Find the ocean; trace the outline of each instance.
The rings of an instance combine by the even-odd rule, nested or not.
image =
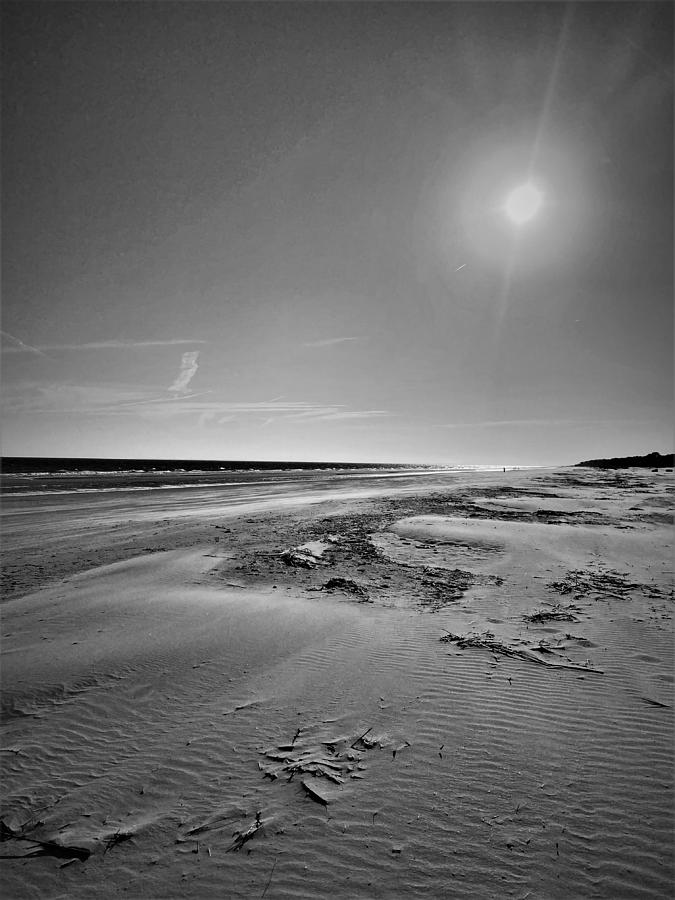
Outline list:
[[[106,491],[141,491],[204,487],[224,487],[240,485],[310,481],[327,475],[352,478],[403,475],[407,473],[438,470],[438,467],[333,462],[180,460],[37,457],[3,457],[0,478],[0,491],[3,495],[82,493]]]

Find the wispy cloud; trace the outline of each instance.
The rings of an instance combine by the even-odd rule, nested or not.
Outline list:
[[[386,417],[392,414],[385,410],[338,410],[316,417],[324,421],[333,420],[366,419]]]
[[[103,413],[125,412],[127,408],[146,402],[154,395],[145,390],[122,384],[92,384],[82,385],[66,383],[45,384],[38,382],[22,382],[6,386],[2,394],[2,409],[7,412],[47,413]]]
[[[198,365],[197,361],[200,351],[187,351],[182,356],[179,372],[173,384],[169,386],[168,391],[182,394],[187,391],[187,386],[198,370]]]
[[[615,419],[600,420],[596,419],[552,419],[528,419],[494,420],[471,422],[437,423],[436,427],[451,429],[494,428],[520,426],[528,427],[547,426],[545,427],[559,426],[563,427],[593,425],[639,424],[637,420]]]
[[[90,384],[42,384],[38,382],[21,382],[2,392],[2,405],[5,413],[50,414],[69,414],[113,417],[136,416],[145,419],[172,419],[192,416],[201,427],[222,425],[236,420],[257,422],[264,427],[284,423],[310,426],[315,423],[334,421],[365,421],[391,415],[387,410],[353,410],[340,404],[287,400],[280,397],[261,401],[233,401],[214,399],[212,391],[189,392],[186,388],[197,367],[196,356],[184,353],[179,372],[170,393],[118,383]]]
[[[45,353],[40,348],[34,347],[25,343],[18,338],[5,331],[0,331],[0,335],[10,342],[10,345],[3,348],[3,353],[12,352],[25,352],[47,358]]]
[[[177,339],[144,341],[122,340],[111,340],[81,343],[77,344],[51,344],[32,347],[3,331],[1,334],[13,342],[12,346],[5,348],[5,352],[33,352],[44,356],[43,350],[56,351],[81,351],[107,349],[128,350],[144,349],[144,348],[202,344],[209,343],[205,340],[197,339]]]
[[[364,338],[353,336],[348,336],[346,337],[338,337],[322,339],[304,343],[303,346],[310,348],[322,348],[337,345],[342,343],[359,341],[364,339]]]
[[[392,414],[385,410],[357,410],[347,409],[340,405],[316,404],[299,401],[274,400],[270,401],[221,401],[214,399],[203,399],[203,394],[194,394],[186,397],[176,397],[167,402],[148,401],[135,404],[139,413],[147,417],[159,417],[166,418],[181,415],[196,415],[201,426],[215,422],[221,424],[242,418],[251,417],[259,419],[261,425],[266,427],[278,421],[311,423],[324,421],[363,420],[385,417]]]
[[[202,424],[215,419],[219,420],[251,416],[266,420],[270,418],[281,417],[288,419],[301,418],[317,418],[339,411],[339,407],[317,404],[310,404],[303,401],[221,401],[214,399],[202,399],[202,394],[193,394],[159,402],[155,400],[138,403],[139,411],[146,416],[159,417],[173,417],[179,415],[198,415]]]

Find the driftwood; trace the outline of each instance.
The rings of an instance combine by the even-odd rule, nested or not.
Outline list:
[[[245,843],[253,838],[261,828],[263,824],[260,811],[258,811],[254,822],[245,832],[234,832],[234,842],[228,847],[226,852],[237,852],[243,847]]]
[[[605,674],[600,670],[571,663],[564,663],[548,661],[536,655],[537,652],[546,653],[552,653],[551,648],[541,644],[534,648],[514,648],[497,641],[491,633],[487,632],[482,635],[456,635],[449,632],[439,639],[443,642],[456,643],[461,649],[470,648],[483,649],[494,653],[535,663],[551,668],[571,669],[598,674]]]

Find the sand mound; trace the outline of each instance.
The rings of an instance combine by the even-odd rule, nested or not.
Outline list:
[[[390,530],[402,537],[441,544],[465,547],[471,550],[487,552],[504,551],[506,543],[502,527],[491,521],[486,522],[447,516],[417,516],[397,521]]]

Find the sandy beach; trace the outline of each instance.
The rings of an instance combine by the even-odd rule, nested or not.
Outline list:
[[[430,472],[392,477],[322,477],[226,487],[7,496],[3,506],[4,603],[2,607],[2,830],[0,881],[6,898],[284,898],[361,897],[668,898],[673,890],[673,475],[636,469],[613,472],[570,468],[498,472]]]

